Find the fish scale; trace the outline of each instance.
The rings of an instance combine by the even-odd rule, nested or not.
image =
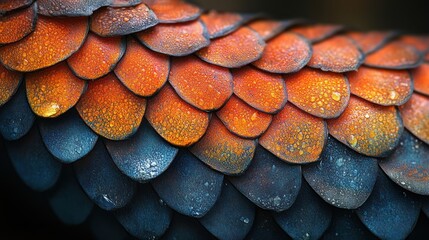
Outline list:
[[[258,239],[271,229],[270,238],[329,238],[337,234],[358,238],[363,235],[381,238],[410,235],[419,216],[428,213],[429,192],[428,155],[429,118],[428,71],[429,40],[427,36],[405,35],[395,32],[359,32],[340,25],[318,24],[296,19],[280,21],[270,19],[263,15],[208,11],[180,0],[99,0],[95,1],[79,0],[20,0],[8,5],[0,2],[0,136],[8,155],[0,161],[12,161],[20,177],[31,189],[55,194],[47,199],[62,222],[88,224],[95,236],[102,236],[100,230],[108,227],[112,235],[159,238],[198,237],[228,239]],[[81,214],[63,209],[72,199],[84,199],[86,207]],[[386,225],[395,222],[407,223],[400,228]],[[73,186],[61,182],[70,178]],[[37,147],[38,155],[28,153]],[[91,208],[93,203],[103,209]]]

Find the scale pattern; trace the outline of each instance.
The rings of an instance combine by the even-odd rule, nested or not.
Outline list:
[[[179,0],[100,0],[26,1],[22,0],[9,4],[0,3],[0,133],[10,159],[18,174],[31,189],[53,193],[49,200],[54,213],[67,225],[88,222],[97,238],[109,231],[114,236],[132,236],[138,238],[182,238],[259,239],[265,237],[314,239],[352,232],[360,236],[384,238],[405,238],[412,232],[420,213],[428,215],[429,189],[429,36],[401,35],[394,32],[357,32],[338,25],[314,24],[300,20],[274,21],[263,16],[202,10],[198,7]]]

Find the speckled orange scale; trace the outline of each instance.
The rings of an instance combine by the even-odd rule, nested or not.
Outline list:
[[[193,20],[199,17],[202,11],[197,6],[184,2],[180,0],[166,1],[159,0],[157,1],[148,1],[148,4],[155,13],[161,23],[172,23],[188,21]]]
[[[216,113],[219,118],[225,125],[230,131],[242,137],[247,138],[255,138],[259,136],[266,131],[272,120],[272,115],[258,111],[235,96],[231,96],[227,103]]]
[[[429,144],[429,98],[419,94],[415,93],[411,97],[409,101],[403,105],[399,107],[404,124],[407,129],[417,137],[421,140],[428,144]]]
[[[84,17],[74,18],[52,18],[39,16],[35,31],[25,38],[18,42],[10,44],[6,46],[0,47],[0,61],[7,67],[18,71],[27,72],[32,71],[51,66],[65,59],[78,50],[84,41],[88,31],[88,19]]]
[[[231,73],[228,69],[207,63],[194,56],[190,56],[186,57],[173,59],[169,77],[169,81],[181,98],[190,104],[204,111],[210,111],[218,109],[226,102],[233,92],[233,81]]]
[[[192,145],[202,137],[206,131],[209,123],[209,114],[193,107],[179,97],[171,86],[166,84],[156,96],[149,101],[147,111],[146,118],[152,126],[165,140],[174,145],[184,147]]]
[[[239,137],[228,131],[228,130],[216,116],[213,116],[206,134],[204,136],[200,141],[190,148],[191,152],[204,162],[209,166],[214,169],[228,175],[235,175],[243,173],[249,165],[253,157],[256,146],[256,141],[254,140],[244,139]]]
[[[131,94],[119,81],[114,74],[110,74],[88,84],[88,88],[76,106],[76,108],[82,118],[90,128],[100,135],[108,139],[115,140],[120,140],[125,139],[134,134],[138,127],[139,127],[146,109],[146,99]]]
[[[335,36],[319,43],[315,44],[313,47],[313,55],[308,64],[308,66],[322,69],[323,71],[344,72],[356,70],[361,64],[363,60],[364,56],[362,52],[353,41],[349,38],[345,36]]]
[[[16,72],[10,71],[8,70],[0,64],[0,106],[4,105],[13,95],[15,93],[19,86],[23,77],[23,74]]]
[[[227,36],[221,38],[213,39],[211,44],[207,47],[202,49],[196,53],[199,57],[208,62],[220,66],[234,68],[240,67],[259,59],[265,47],[265,43],[259,34],[247,27],[241,27],[241,28]]]
[[[427,95],[429,95],[429,63],[425,63],[412,70],[411,72],[414,82],[414,90],[420,93]]]
[[[194,52],[210,44],[205,26],[200,21],[196,21],[174,24],[159,24],[153,28],[149,29],[149,30],[138,33],[137,36],[142,43],[143,43],[149,48],[154,51],[173,56],[183,56]]]
[[[297,72],[307,64],[310,59],[312,55],[312,48],[308,40],[296,34],[292,33],[283,33],[269,41],[266,46],[262,55],[260,59],[252,63],[255,66],[259,68],[270,72],[277,73],[286,73]]]
[[[420,52],[414,47],[399,41],[395,41],[387,44],[380,49],[366,56],[365,60],[365,64],[369,66],[391,69],[403,69],[412,68],[418,65],[422,59]]]
[[[399,41],[405,43],[414,47],[419,51],[423,53],[429,50],[429,37],[426,36],[426,37],[414,35],[404,35],[399,38]]]
[[[286,85],[281,75],[269,73],[262,71],[252,67],[247,66],[233,71],[234,87],[234,93],[245,102],[258,110],[268,113],[274,113],[283,108],[287,100]]]
[[[290,104],[286,104],[286,106],[278,113],[274,116],[273,120],[268,129],[259,139],[259,143],[266,149],[281,159],[287,162],[300,164],[313,162],[317,161],[321,153],[326,142],[327,132],[326,123],[321,119],[310,115],[302,111]]]
[[[155,52],[151,51],[131,37],[128,37],[126,53],[120,61],[114,70],[115,73],[122,83],[135,94],[146,97],[151,96],[157,92],[165,83],[169,74],[170,62],[168,56]]]
[[[296,23],[297,22],[293,20],[287,21],[279,21],[267,19],[258,19],[248,24],[249,27],[257,32],[263,39],[267,41],[268,40],[282,32],[284,29]]]
[[[37,8],[35,3],[34,5],[25,9],[5,15],[0,17],[0,44],[5,44],[15,42],[22,39],[33,31],[36,24],[37,16],[36,12]]]
[[[202,15],[201,18],[202,22],[206,25],[210,38],[214,38],[223,36],[228,34],[240,26],[240,24],[243,19],[241,15],[236,13],[220,12],[215,11],[211,11]]]
[[[87,83],[74,75],[65,62],[61,63],[56,65],[36,72],[28,73],[25,78],[27,96],[30,106],[35,114],[42,117],[57,117],[65,112],[76,104],[84,91]]]
[[[373,31],[369,32],[350,32],[346,35],[353,39],[360,48],[366,54],[370,53],[376,50],[396,35],[395,32],[390,32]]]
[[[319,24],[315,24],[313,25],[304,25],[295,27],[291,29],[291,31],[299,34],[310,40],[312,42],[318,42],[327,38],[342,30],[343,28],[342,26],[338,25]]]
[[[5,0],[7,1],[1,1],[0,4],[0,13],[5,12],[11,11],[16,9],[30,5],[33,1],[34,0],[17,0],[9,1]]]
[[[312,115],[323,118],[334,118],[339,116],[345,109],[348,103],[350,95],[349,85],[346,77],[342,74],[338,73],[324,72],[320,70],[305,68],[297,73],[285,76],[285,80],[287,85],[288,100],[301,109]]]
[[[357,97],[351,96],[347,108],[339,118],[328,120],[328,125],[329,133],[337,139],[350,147],[360,153],[370,156],[380,157],[385,156],[394,149],[398,142],[403,130],[402,122],[397,110],[394,106],[386,107],[380,106],[366,101]]]
[[[125,52],[125,41],[120,37],[109,37],[111,38],[100,37],[94,34],[89,34],[85,42],[81,48],[67,60],[68,64],[76,75],[81,78],[90,80],[99,78],[108,74],[116,65]]]

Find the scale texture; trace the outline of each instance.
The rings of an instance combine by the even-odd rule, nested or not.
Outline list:
[[[412,233],[419,216],[428,215],[429,181],[429,37],[388,32],[360,32],[336,25],[316,24],[300,20],[269,20],[265,16],[203,10],[196,6],[179,0],[96,0],[38,0],[0,4],[0,138],[9,157],[0,161],[10,161],[24,183],[36,191],[49,192],[47,200],[57,218],[69,225],[88,225],[97,239],[106,237],[152,239],[275,239],[364,238],[403,239]]]

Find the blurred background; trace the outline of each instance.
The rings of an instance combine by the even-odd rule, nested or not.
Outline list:
[[[405,0],[328,0],[190,0],[206,9],[214,9],[226,11],[255,12],[261,12],[266,13],[275,18],[285,19],[296,18],[303,18],[323,23],[331,23],[340,24],[361,30],[379,30],[388,29],[401,30],[414,33],[429,33],[428,1]]]

